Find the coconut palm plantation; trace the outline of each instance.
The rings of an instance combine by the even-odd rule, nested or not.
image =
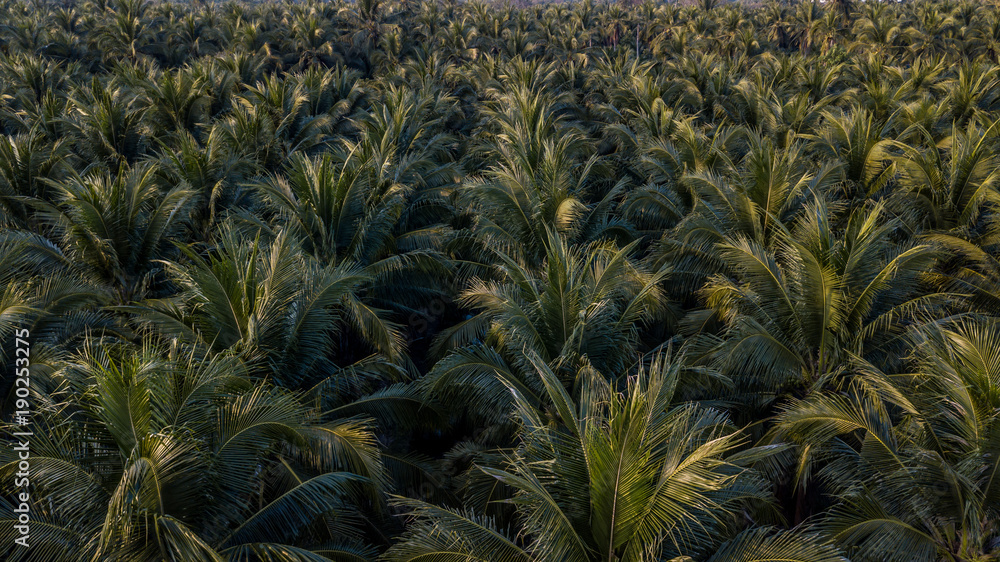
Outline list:
[[[21,562],[995,562],[1000,559],[1000,7],[982,0],[912,0],[499,3],[416,0],[169,2],[134,0],[0,0],[0,559]]]

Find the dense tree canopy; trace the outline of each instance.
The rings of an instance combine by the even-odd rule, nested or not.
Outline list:
[[[27,562],[371,561],[610,562],[989,562],[1000,558],[1000,9],[980,0],[851,1],[494,3],[421,0],[166,2],[140,0],[0,0],[0,489],[0,559]],[[20,419],[16,376],[30,346],[30,420]],[[30,546],[16,545],[20,492],[30,492]],[[20,434],[30,429],[30,485],[18,484]]]

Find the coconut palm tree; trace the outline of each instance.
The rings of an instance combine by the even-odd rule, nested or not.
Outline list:
[[[720,369],[762,390],[761,400],[768,405],[780,392],[809,392],[821,385],[853,354],[875,361],[890,360],[900,352],[900,339],[908,326],[924,315],[936,315],[948,296],[927,288],[920,290],[923,275],[934,262],[934,251],[929,245],[899,244],[893,241],[894,221],[881,219],[886,210],[880,206],[851,213],[839,237],[834,232],[827,205],[818,198],[795,227],[782,233],[773,249],[745,237],[732,237],[720,247],[723,257],[733,266],[734,278],[715,276],[701,290],[709,308],[727,326],[725,335],[713,350]],[[692,320],[704,322],[704,316],[694,316]]]
[[[148,79],[141,87],[144,93],[145,103],[148,109],[144,113],[145,119],[155,128],[163,133],[185,131],[196,135],[207,124],[209,97],[205,94],[202,80],[188,71],[165,72],[161,77]]]
[[[365,286],[377,275],[377,270],[364,268],[352,262],[325,265],[303,255],[289,231],[278,231],[272,238],[262,231],[247,240],[248,232],[228,225],[222,229],[217,246],[206,256],[184,247],[185,261],[162,261],[170,280],[181,289],[174,297],[147,301],[137,309],[141,319],[157,326],[164,334],[205,345],[215,352],[232,351],[241,355],[251,370],[261,375],[269,374],[291,387],[309,386],[339,369],[331,354],[336,349],[361,359],[372,353],[379,353],[392,360],[400,358],[403,343],[398,328],[386,317],[386,313],[367,304],[362,299]],[[347,331],[355,332],[368,351],[351,347]]]
[[[71,102],[73,116],[70,124],[77,139],[76,146],[83,157],[90,161],[101,161],[111,170],[125,164],[131,165],[144,155],[149,145],[149,131],[143,117],[144,111],[133,94],[124,86],[108,87],[95,79],[90,85],[81,87],[78,93],[79,97]]]
[[[12,222],[17,226],[35,228],[40,226],[28,201],[33,200],[43,202],[51,199],[52,186],[51,182],[60,180],[67,169],[65,160],[69,155],[69,145],[61,141],[49,144],[37,130],[23,134],[0,138],[0,185],[3,191],[0,200],[5,219]]]
[[[12,560],[239,560],[261,555],[276,560],[324,559],[328,556],[365,554],[365,548],[352,541],[351,503],[379,482],[381,467],[371,434],[356,422],[323,423],[299,397],[265,383],[253,384],[246,379],[240,362],[230,355],[204,360],[182,348],[171,350],[110,343],[91,347],[66,362],[55,376],[59,386],[36,396],[41,412],[33,420],[41,435],[32,443],[34,492],[33,511],[39,518],[30,551],[5,540],[5,556]],[[8,484],[18,465],[16,455],[5,453],[1,469]],[[0,503],[0,516],[10,522],[18,520],[13,503]],[[239,518],[239,526],[228,525],[230,518]]]
[[[771,247],[793,223],[811,197],[825,192],[836,179],[836,167],[828,166],[812,172],[805,167],[801,145],[794,145],[782,152],[771,140],[750,137],[750,149],[738,165],[730,164],[717,172],[710,170],[696,171],[681,178],[681,186],[687,188],[693,209],[671,231],[665,232],[648,257],[656,267],[671,266],[675,271],[675,277],[683,291],[693,291],[704,283],[705,277],[726,268],[726,260],[718,254],[727,237],[739,237],[754,241],[762,247]]]
[[[527,268],[511,256],[500,254],[497,274],[491,279],[474,279],[461,297],[461,303],[468,308],[482,311],[440,335],[439,346],[458,348],[436,364],[422,383],[432,394],[460,401],[471,392],[480,397],[483,403],[465,403],[493,420],[503,420],[509,410],[510,396],[498,391],[493,373],[505,372],[508,379],[521,381],[527,386],[535,385],[538,394],[537,381],[521,355],[527,350],[552,366],[568,388],[576,388],[575,375],[584,364],[603,372],[616,373],[635,360],[633,350],[642,328],[666,317],[667,306],[659,286],[664,272],[652,273],[628,257],[635,245],[619,248],[609,243],[573,248],[554,233],[550,233],[545,262],[538,270]],[[515,325],[521,328],[513,332],[509,327]]]
[[[703,560],[844,560],[834,549],[806,535],[762,529],[741,533],[741,509],[768,497],[751,471],[728,459],[740,440],[719,411],[674,401],[680,363],[660,354],[650,364],[617,387],[595,370],[581,372],[579,398],[574,399],[541,359],[528,355],[542,382],[552,410],[538,411],[534,400],[521,393],[519,384],[505,383],[515,402],[521,434],[518,446],[506,455],[500,467],[477,468],[512,489],[518,529],[500,529],[491,518],[469,511],[443,508],[415,500],[401,499],[396,502],[412,510],[413,523],[404,537],[383,556],[387,560],[412,560],[455,556],[485,560],[640,560],[664,558]]]
[[[861,376],[840,392],[825,393],[789,405],[780,416],[777,434],[801,444],[807,441],[816,453],[808,453],[810,464],[828,463],[813,478],[822,479],[833,491],[836,503],[817,528],[845,547],[854,560],[983,560],[996,553],[998,529],[995,523],[998,448],[995,394],[997,368],[993,351],[998,333],[995,319],[968,319],[930,325],[913,334],[914,356],[907,374],[889,376],[861,363]],[[888,408],[899,409],[899,416],[890,415]]]
[[[122,167],[114,174],[95,170],[84,175],[75,174],[51,186],[58,195],[53,202],[40,202],[41,209],[53,229],[53,237],[79,265],[114,291],[119,304],[126,304],[146,294],[157,282],[158,266],[155,260],[170,255],[174,248],[170,241],[182,230],[191,192],[182,184],[164,191],[156,164],[139,164],[132,168]]]

